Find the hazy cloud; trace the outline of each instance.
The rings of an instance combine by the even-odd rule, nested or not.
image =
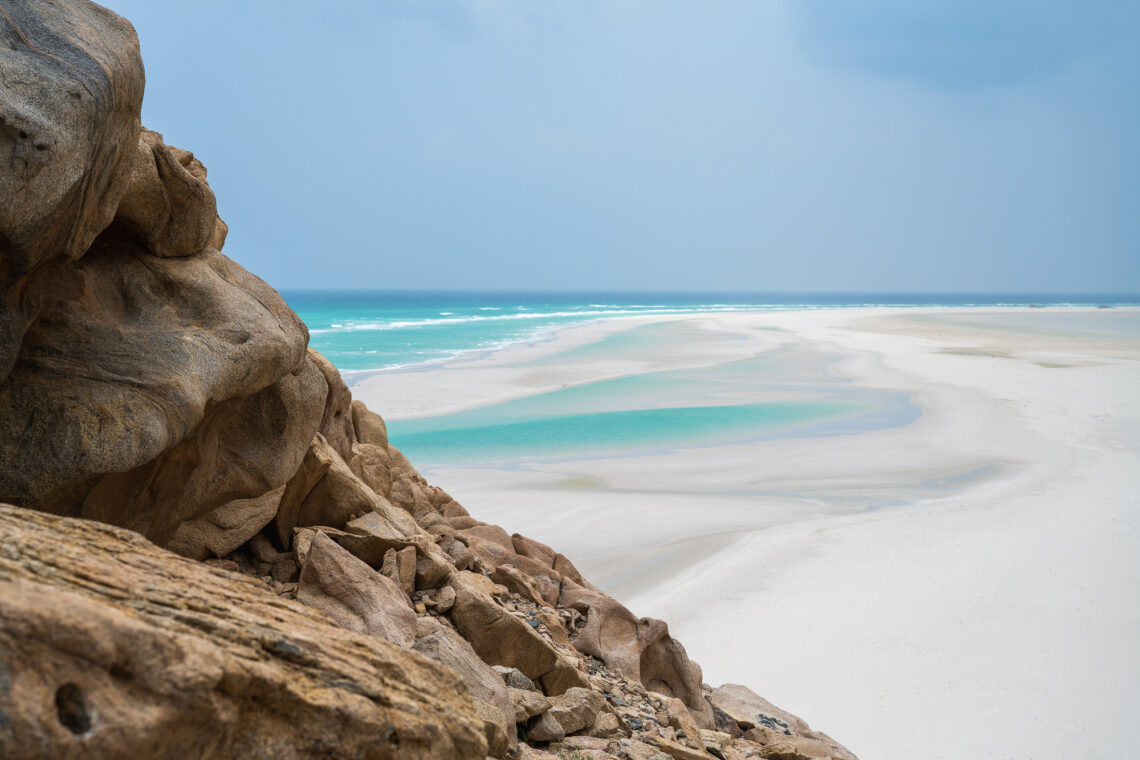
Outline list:
[[[1136,45],[1140,22],[1140,5],[1118,0],[1083,0],[1079,2],[1048,0],[793,0],[787,3],[796,21],[798,35],[813,57],[837,67],[853,67],[945,88],[964,88],[1019,85],[1057,72],[1068,64],[1118,44]]]

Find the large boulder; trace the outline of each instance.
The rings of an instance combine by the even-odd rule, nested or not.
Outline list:
[[[25,330],[38,313],[44,278],[57,262],[77,258],[87,251],[95,237],[111,222],[126,187],[139,134],[144,75],[137,37],[131,25],[113,13],[86,0],[62,0],[52,3],[17,0],[5,3],[0,18],[0,151],[5,166],[0,175],[0,381],[7,377],[15,362]]]
[[[450,615],[457,628],[471,644],[480,657],[489,664],[516,668],[529,678],[537,680],[554,668],[558,659],[557,653],[534,629],[521,619],[511,614],[495,600],[493,584],[485,577],[469,571],[461,571],[452,575],[449,585],[454,589],[456,596]]]
[[[208,170],[191,152],[165,145],[161,134],[144,128],[138,142],[126,191],[120,202],[115,219],[125,234],[134,237],[157,257],[194,255],[208,246],[221,250],[225,232],[220,230],[215,239],[215,229],[224,225],[217,216],[215,197],[206,180]]]
[[[142,130],[139,118],[144,77],[135,32],[125,20],[86,0],[8,3],[0,20],[0,155],[9,156],[10,169],[0,176],[0,499],[54,513],[92,518],[135,529],[162,544],[171,539],[178,525],[235,500],[258,497],[290,480],[321,420],[329,389],[321,371],[306,355],[307,329],[273,289],[218,252],[225,234],[202,163],[188,152],[164,144],[160,134]]]
[[[12,759],[118,757],[270,758],[289,757],[362,758],[483,758],[487,748],[482,723],[455,672],[378,638],[348,631],[331,624],[321,613],[273,594],[261,582],[176,556],[121,528],[0,505],[0,757]]]
[[[301,572],[296,600],[323,611],[338,625],[346,629],[378,637],[403,647],[410,647],[415,641],[416,617],[402,590],[398,585],[346,551],[323,533],[318,532],[313,539]]]
[[[288,548],[291,542],[293,529],[299,526],[319,525],[342,528],[350,521],[361,514],[376,513],[400,536],[409,537],[420,531],[410,516],[391,505],[382,495],[378,494],[356,475],[323,435],[318,433],[314,437],[298,468],[286,487],[274,524],[274,530],[282,547]]]
[[[339,372],[331,362],[317,351],[309,348],[309,357],[324,376],[328,388],[320,428],[321,433],[334,451],[346,462],[353,457],[353,446],[356,440],[353,422],[352,397]]]
[[[182,521],[202,515],[233,499],[257,496],[284,484],[296,470],[320,421],[326,384],[305,354],[306,328],[271,288],[219,253],[210,251],[188,258],[157,259],[134,245],[103,240],[74,266],[55,267],[44,279],[51,283],[37,319],[27,331],[16,365],[0,389],[0,499],[60,514],[92,518],[134,529],[164,543]]]
[[[531,623],[508,611],[495,597],[499,590],[507,591],[482,575],[468,571],[456,571],[448,580],[448,586],[455,591],[455,599],[448,613],[456,628],[487,664],[519,669],[524,675],[540,684],[547,695],[559,695],[569,688],[586,685],[586,678],[577,668],[568,655],[555,646],[552,640],[545,639]]]
[[[414,644],[413,649],[450,668],[462,678],[473,697],[483,701],[493,709],[483,711],[490,726],[485,726],[485,733],[488,737],[492,753],[499,754],[496,750],[513,748],[516,744],[515,705],[506,685],[498,673],[480,659],[469,643],[454,630],[440,623]],[[505,744],[503,749],[494,745]]]
[[[351,402],[351,413],[354,433],[358,442],[364,444],[377,446],[386,450],[389,444],[386,424],[382,417],[368,408],[363,402],[355,400]]]
[[[529,678],[542,684],[544,692],[549,695],[558,695],[573,687],[586,685],[585,678],[555,645],[538,633],[535,627],[510,612],[495,599],[496,586],[487,577],[468,571],[460,571],[452,574],[447,584],[455,591],[455,600],[448,614],[456,627],[487,664],[516,668]]]
[[[746,738],[769,746],[764,756],[794,760],[856,760],[855,756],[824,733],[815,731],[801,718],[779,708],[742,685],[726,684],[713,690],[707,699],[715,709],[722,712],[736,723]]]
[[[564,586],[559,603],[561,607],[574,610],[586,616],[585,625],[577,632],[573,642],[574,647],[605,662],[610,668],[640,682],[647,688],[666,696],[679,698],[692,710],[699,725],[704,728],[714,728],[713,716],[705,701],[701,687],[701,669],[687,655],[682,645],[668,634],[668,627],[663,621],[651,618],[639,618],[618,602],[602,593],[569,583]]]
[[[167,544],[167,548],[186,557],[202,560],[212,557],[223,557],[247,542],[274,518],[285,488],[282,486],[257,497],[231,501],[198,518],[184,522],[178,528],[172,540]]]

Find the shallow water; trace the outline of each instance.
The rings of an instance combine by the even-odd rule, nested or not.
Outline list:
[[[488,463],[502,460],[580,456],[601,456],[661,448],[686,447],[745,441],[805,424],[858,413],[859,405],[816,401],[680,407],[612,411],[589,414],[555,415],[534,419],[472,424],[460,415],[392,422],[389,433],[411,459],[431,465]]]
[[[747,359],[696,368],[650,372],[571,387],[466,411],[427,418],[388,421],[390,440],[422,467],[495,464],[507,462],[630,455],[670,449],[738,443],[779,437],[833,435],[907,424],[921,414],[905,394],[853,387],[830,372],[831,357],[782,348]],[[632,352],[641,348],[633,343],[639,336],[652,344],[667,339],[667,331],[630,330],[617,344]]]
[[[1138,302],[1136,295],[1041,294],[785,293],[644,293],[472,292],[284,291],[283,296],[310,328],[312,346],[330,359],[344,374],[440,363],[460,357],[539,339],[559,328],[611,317],[788,309],[792,308],[821,309],[854,306],[928,306],[1062,304],[1121,304]]]

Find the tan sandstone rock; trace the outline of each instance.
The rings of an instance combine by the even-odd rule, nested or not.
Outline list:
[[[606,706],[606,700],[598,692],[579,687],[567,689],[562,695],[551,698],[552,706],[543,714],[543,718],[555,720],[564,736],[577,733],[593,726],[598,715]],[[550,724],[548,720],[543,722],[544,726]]]
[[[302,569],[297,594],[297,600],[322,611],[343,628],[381,638],[403,647],[410,647],[415,641],[415,614],[399,586],[350,554],[322,533],[318,532],[313,539]]]
[[[447,580],[454,568],[445,553],[430,541],[429,537],[414,527],[398,527],[381,513],[369,512],[346,523],[344,531],[322,526],[320,530],[356,557],[375,569],[382,569],[388,553],[393,552],[393,574],[388,576],[395,580],[397,575],[407,579],[405,589],[418,590],[438,589]],[[398,563],[394,556],[402,557]]]
[[[489,664],[516,668],[532,680],[541,681],[545,694],[558,695],[572,687],[586,685],[586,678],[554,646],[540,635],[531,625],[509,612],[493,598],[494,583],[484,576],[466,571],[453,573],[448,582],[455,591],[456,598],[449,614],[458,629],[470,643],[483,660]]]
[[[646,737],[646,742],[663,752],[674,760],[711,760],[713,756],[707,753],[704,748],[696,749],[669,739],[658,736]]]
[[[125,189],[138,139],[144,76],[136,32],[124,19],[93,3],[72,1],[55,3],[10,3],[0,19],[0,32],[6,42],[0,46],[0,69],[4,72],[3,95],[0,99],[0,153],[6,164],[0,175],[0,381],[6,378],[15,363],[25,330],[38,314],[43,286],[41,281],[53,262],[77,258],[87,251],[95,237],[110,223]]]
[[[711,704],[734,720],[747,738],[769,744],[779,739],[786,748],[799,747],[797,751],[818,753],[803,755],[813,760],[817,757],[838,760],[856,760],[854,755],[825,734],[812,730],[804,720],[775,706],[746,687],[734,684],[727,684],[713,690],[709,697]],[[789,760],[797,760],[794,755],[788,754]]]
[[[210,245],[218,221],[215,196],[206,181],[206,168],[190,152],[167,146],[159,133],[143,129],[135,150],[127,186],[116,213],[116,224],[121,225],[126,234],[137,239],[155,256],[192,256]]]
[[[595,720],[594,724],[589,730],[589,735],[594,737],[606,739],[629,736],[630,732],[617,716],[609,712],[600,712]]]
[[[457,596],[449,615],[458,629],[487,663],[517,668],[529,678],[536,681],[554,668],[558,658],[554,649],[530,626],[508,612],[492,598],[489,579],[466,570],[452,575],[449,583]]]
[[[230,553],[249,540],[271,521],[276,514],[285,486],[281,486],[260,496],[229,502],[202,516],[182,523],[176,531],[173,539],[167,544],[167,548],[183,556],[201,560],[210,557],[222,557]]]
[[[453,672],[385,641],[337,628],[316,611],[274,595],[258,581],[179,557],[126,530],[88,521],[74,520],[0,505],[0,669],[4,674],[0,711],[6,720],[0,734],[0,757],[17,760],[117,757],[273,758],[286,757],[367,758],[481,758],[487,750],[482,725]]]
[[[630,738],[616,739],[611,745],[617,755],[625,760],[670,760],[670,756],[655,746]]]
[[[391,491],[391,478],[390,455],[387,447],[360,443],[352,445],[352,454],[348,462],[350,469],[370,488],[380,495],[387,496]]]
[[[319,525],[341,528],[358,515],[376,512],[403,537],[414,535],[419,529],[412,519],[395,508],[358,478],[324,437],[318,433],[313,439],[298,470],[287,486],[274,522],[276,535],[283,546],[288,546],[295,526]]]
[[[541,605],[547,604],[546,600],[525,575],[517,569],[506,564],[496,567],[491,576],[492,580],[524,598]]]
[[[304,356],[307,330],[275,291],[207,245],[221,241],[204,167],[189,153],[164,145],[155,133],[139,134],[143,72],[134,31],[127,22],[91,2],[63,0],[53,3],[16,3],[5,6],[0,62],[4,75],[0,112],[0,153],[11,158],[0,180],[0,498],[54,513],[88,517],[137,529],[162,544],[171,538],[178,525],[235,500],[257,497],[282,485],[293,474],[319,420],[324,381]],[[161,214],[149,206],[150,191],[158,193]]]
[[[389,444],[386,425],[382,417],[368,408],[363,402],[353,400],[351,404],[351,412],[354,432],[358,442],[387,449]]]
[[[668,635],[667,625],[662,621],[649,618],[638,618],[617,601],[601,593],[572,584],[566,584],[558,606],[575,609],[586,616],[586,623],[573,640],[574,647],[584,653],[597,657],[613,669],[641,682],[647,688],[665,695],[678,697],[692,710],[699,727],[714,728],[712,712],[707,706],[701,687],[701,675],[699,667],[689,659],[680,643]]]
[[[530,740],[542,742],[559,742],[565,738],[565,731],[555,717],[547,712],[540,715],[529,722],[527,726],[527,735]]]
[[[485,728],[493,755],[502,743],[510,747],[515,746],[516,704],[499,674],[481,660],[468,643],[454,630],[438,624],[432,631],[415,642],[413,649],[450,668],[461,677],[473,695],[494,708],[495,713],[481,708],[480,715],[499,729]],[[501,733],[502,739],[497,738]]]
[[[835,750],[824,741],[801,736],[774,735],[768,742],[761,747],[760,756],[766,760],[845,760],[853,756],[848,753],[837,754]]]
[[[303,357],[306,329],[273,290],[222,255],[207,251],[189,258],[157,259],[142,251],[101,241],[76,264],[53,268],[37,320],[27,329],[14,370],[0,387],[0,497],[47,511],[95,519],[135,529],[164,544],[180,524],[233,500],[258,496],[285,483],[294,474],[319,420],[323,379]]]
[[[508,693],[514,709],[514,719],[516,723],[524,723],[530,718],[545,712],[552,706],[551,701],[540,692],[536,691],[508,687]]]
[[[676,698],[667,698],[662,700],[662,705],[668,717],[668,724],[677,732],[676,736],[680,742],[695,747],[703,747],[704,745],[700,728],[697,724],[687,706],[680,700]]]
[[[488,746],[488,753],[491,757],[507,759],[511,757],[517,744],[517,738],[513,724],[505,726],[503,722],[503,715],[500,708],[476,697],[472,697],[471,702],[483,721],[484,727],[484,733]]]
[[[320,353],[310,348],[308,352],[308,357],[322,374],[326,382],[328,389],[320,427],[320,432],[335,452],[347,463],[352,457],[352,448],[356,440],[353,424],[352,403],[351,394],[336,368]]]
[[[0,155],[11,159],[0,179],[0,501],[125,526],[208,566],[192,564],[118,531],[34,515],[31,541],[9,525],[13,545],[0,544],[0,756],[387,757],[506,757],[516,750],[515,721],[528,721],[535,740],[569,739],[557,752],[583,758],[702,757],[711,737],[720,760],[755,756],[852,758],[829,738],[735,686],[702,691],[699,670],[661,621],[639,617],[589,584],[567,558],[545,544],[479,521],[445,491],[430,484],[389,440],[384,419],[354,400],[335,366],[307,346],[308,331],[275,291],[220,253],[227,234],[201,161],[138,124],[143,75],[135,34],[128,23],[86,0],[16,1],[0,12]],[[57,558],[42,550],[46,533],[63,533]],[[433,656],[438,667],[386,640]]]

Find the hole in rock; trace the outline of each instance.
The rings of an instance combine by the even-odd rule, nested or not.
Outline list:
[[[91,719],[80,688],[75,684],[70,682],[58,687],[55,696],[55,702],[60,723],[75,735],[83,734],[90,730],[91,724]]]

